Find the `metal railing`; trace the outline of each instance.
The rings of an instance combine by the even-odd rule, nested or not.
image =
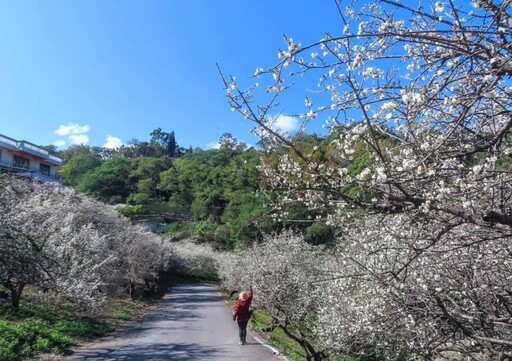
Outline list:
[[[62,159],[56,156],[50,154],[49,157],[49,159],[54,161],[60,164],[62,164]]]
[[[0,170],[18,176],[22,177],[26,177],[36,179],[45,182],[61,182],[60,178],[56,176],[48,175],[42,173],[36,169],[31,169],[28,167],[20,166],[16,165],[12,162],[8,162],[0,159]]]
[[[25,177],[34,179],[38,180],[42,182],[53,183],[61,183],[61,178],[45,175],[39,172],[31,171],[30,172],[20,173],[13,173],[13,174],[21,177]]]
[[[45,157],[49,157],[49,153],[46,149],[42,148],[39,147],[27,142],[23,141],[22,141],[20,142],[19,143],[19,148],[21,149],[25,149],[36,153],[44,156]]]

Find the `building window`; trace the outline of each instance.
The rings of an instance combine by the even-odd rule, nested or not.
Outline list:
[[[14,155],[14,161],[13,163],[15,167],[25,168],[27,169],[29,168],[30,160],[26,158],[16,155]]]
[[[50,176],[50,166],[44,164],[40,164],[40,172],[41,174],[46,176]]]
[[[10,165],[8,161],[3,159],[2,158],[3,155],[1,149],[0,152],[0,168],[3,164],[3,166],[8,166]]]

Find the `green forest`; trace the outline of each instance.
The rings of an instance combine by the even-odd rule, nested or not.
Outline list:
[[[286,219],[276,222],[268,192],[264,195],[259,192],[266,184],[257,170],[263,153],[239,141],[228,132],[220,137],[218,149],[205,150],[180,147],[176,142],[174,131],[166,132],[159,128],[150,133],[150,141],[136,141],[115,150],[81,145],[76,145],[58,153],[64,160],[59,173],[64,184],[106,203],[116,205],[119,211],[134,221],[151,219],[158,224],[157,231],[167,233],[174,241],[191,237],[200,242],[210,242],[215,249],[224,250],[243,249],[262,238],[263,234],[290,228],[304,231],[308,240],[314,243],[326,243],[333,239],[334,233],[330,227],[312,222],[315,215],[305,205],[298,203],[290,204]],[[318,142],[317,137],[309,136],[309,143]]]

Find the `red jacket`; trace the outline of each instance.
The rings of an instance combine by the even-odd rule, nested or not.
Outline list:
[[[250,317],[250,313],[249,308],[253,298],[253,294],[252,285],[249,289],[248,293],[248,297],[246,301],[243,301],[239,299],[237,300],[235,308],[233,312],[233,319],[234,321],[238,319],[238,321],[248,321]]]

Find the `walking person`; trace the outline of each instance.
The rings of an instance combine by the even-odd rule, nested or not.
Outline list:
[[[253,298],[253,292],[252,285],[250,285],[248,291],[244,291],[240,293],[233,313],[233,320],[238,322],[239,329],[240,345],[246,344],[247,327],[250,317],[250,312],[249,308]]]

